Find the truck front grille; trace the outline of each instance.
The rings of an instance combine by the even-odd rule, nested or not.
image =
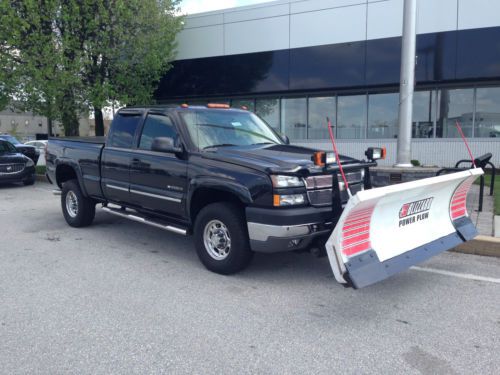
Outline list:
[[[304,180],[307,190],[308,198],[311,205],[316,206],[324,206],[332,204],[332,175],[320,175],[316,176],[309,176]],[[353,195],[364,188],[363,174],[362,169],[345,173],[346,178],[350,186],[351,191]],[[348,195],[345,189],[341,174],[336,175],[339,182],[340,195],[342,203],[346,203],[348,199]]]
[[[0,175],[2,175],[18,173],[24,170],[25,165],[23,164],[0,164]]]

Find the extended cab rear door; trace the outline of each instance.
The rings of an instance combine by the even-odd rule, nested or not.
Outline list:
[[[125,109],[119,111],[115,116],[110,129],[105,147],[102,154],[101,171],[101,182],[104,195],[109,201],[127,203],[131,200],[129,191],[130,185],[130,175],[131,155],[130,151],[133,146],[140,123],[141,123],[144,111],[137,109]]]

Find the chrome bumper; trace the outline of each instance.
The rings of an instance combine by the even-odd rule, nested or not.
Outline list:
[[[273,225],[249,222],[248,227],[250,246],[253,251],[269,253],[307,249],[314,245],[323,245],[332,230],[331,223],[317,223],[294,225]],[[322,239],[321,243],[317,242]]]
[[[267,241],[271,237],[284,238],[302,236],[307,235],[311,233],[311,228],[309,227],[313,224],[293,225],[287,226],[271,225],[258,223],[248,222],[248,231],[250,240],[263,241]]]

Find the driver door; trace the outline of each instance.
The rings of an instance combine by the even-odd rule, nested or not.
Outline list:
[[[178,218],[185,218],[185,201],[187,181],[187,160],[183,160],[173,153],[159,152],[151,150],[153,139],[159,137],[168,137],[173,138],[175,142],[180,142],[179,134],[172,119],[166,115],[158,113],[148,113],[143,126],[138,145],[131,153],[130,186],[130,199],[132,204],[166,215]]]

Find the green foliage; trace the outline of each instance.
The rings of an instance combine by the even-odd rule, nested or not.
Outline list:
[[[417,166],[421,166],[420,162],[418,161],[420,160],[413,159],[412,161],[411,159],[411,164],[414,166],[419,167]]]
[[[46,166],[42,166],[38,165],[34,168],[36,168],[36,174],[39,175],[45,175],[46,171]]]
[[[101,109],[111,101],[129,104],[148,103],[160,78],[170,67],[169,63],[174,57],[176,35],[182,25],[182,18],[177,15],[178,0],[30,0],[16,1],[0,1],[0,106],[14,99],[17,106],[54,119],[62,121],[66,135],[77,135],[79,114],[92,109],[101,114]],[[97,131],[102,134],[101,124],[97,124]]]

